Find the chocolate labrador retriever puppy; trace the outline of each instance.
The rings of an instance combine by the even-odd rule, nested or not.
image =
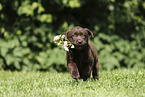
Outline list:
[[[71,74],[72,78],[77,79],[81,79],[86,80],[90,77],[91,73],[92,70],[93,79],[95,80],[99,79],[99,73],[98,75],[99,67],[97,53],[96,49],[92,44],[88,42],[89,35],[91,35],[92,38],[94,38],[93,34],[89,29],[80,27],[81,26],[79,26],[72,28],[73,29],[67,31],[65,34],[66,34],[66,38],[76,47],[74,48],[69,48],[69,50],[66,55],[67,59],[67,64],[69,71]]]

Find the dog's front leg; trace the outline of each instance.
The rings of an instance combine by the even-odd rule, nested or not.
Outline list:
[[[68,63],[68,68],[70,73],[72,77],[72,78],[76,79],[80,79],[78,78],[80,77],[78,69],[76,65],[73,61],[70,61],[69,65]]]
[[[72,78],[77,79],[81,78],[80,77],[80,76],[77,65],[76,64],[73,60],[74,56],[73,58],[73,54],[71,50],[70,51],[66,53],[67,59],[67,66],[72,77]]]

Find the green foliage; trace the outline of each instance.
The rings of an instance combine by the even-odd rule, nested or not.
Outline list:
[[[40,3],[36,2],[34,2],[31,4],[30,5],[30,1],[25,1],[21,3],[23,4],[19,7],[18,12],[19,15],[23,15],[23,14],[27,16],[34,16],[34,12],[36,9],[38,14],[39,14],[45,11],[45,10]]]
[[[65,51],[62,49],[57,47],[53,42],[53,37],[58,34],[64,34],[64,32],[73,27],[78,25],[89,28],[93,32],[96,37],[92,42],[96,47],[98,51],[100,65],[100,69],[109,70],[122,67],[131,68],[145,68],[145,20],[145,3],[141,0],[127,0],[123,1],[111,0],[58,0],[21,0],[1,0],[0,3],[0,70],[15,70],[22,71],[20,70],[31,71],[36,71],[41,70],[43,71],[56,69],[58,71],[66,71],[65,60]]]
[[[91,42],[94,44],[98,51],[99,55],[100,70],[101,69],[105,69],[109,70],[122,67],[133,68],[144,68],[145,64],[144,65],[145,60],[145,56],[144,53],[145,49],[139,46],[141,45],[135,42],[138,40],[131,41],[131,42],[120,37],[116,35],[113,35],[111,36],[101,33]]]
[[[61,4],[66,7],[77,8],[79,8],[81,4],[81,1],[80,3],[81,0],[57,0],[55,1],[59,4]]]
[[[25,96],[27,97],[32,96],[36,97],[40,96],[45,97],[58,97],[56,96],[63,97],[85,97],[89,96],[93,97],[97,96],[98,97],[108,97],[108,95],[112,97],[143,97],[145,94],[145,72],[142,68],[142,70],[132,70],[121,69],[117,70],[108,72],[106,71],[101,71],[100,74],[100,80],[96,81],[92,81],[90,78],[89,80],[84,82],[80,80],[77,82],[71,78],[70,74],[68,73],[61,73],[51,72],[47,73],[41,72],[14,72],[0,72],[0,80],[1,78],[0,87],[0,96],[5,97],[9,96],[10,97],[17,97],[15,96],[21,97]]]

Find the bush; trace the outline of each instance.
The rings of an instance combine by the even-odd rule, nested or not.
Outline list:
[[[69,29],[77,25],[88,28],[95,33],[95,39],[91,42],[95,44],[98,51],[100,63],[100,68],[101,70],[105,69],[110,70],[116,68],[124,67],[129,68],[145,68],[145,55],[143,55],[145,52],[145,15],[144,16],[145,3],[141,0],[127,0],[123,1],[109,0],[85,0],[87,1],[79,0],[48,0],[50,1],[40,0],[37,1],[33,0],[22,0],[24,1],[17,0],[13,0],[9,1],[5,0],[1,0],[0,3],[0,40],[0,70],[15,70],[22,71],[20,70],[31,71],[38,71],[36,70],[44,71],[49,70],[66,71],[65,60],[65,51],[58,47],[53,43],[53,39],[54,35],[58,34],[62,34]]]
[[[104,34],[100,33],[92,42],[94,44],[98,51],[99,57],[100,69],[104,69],[109,70],[118,68],[122,67],[131,68],[144,68],[145,66],[144,64],[145,60],[145,54],[144,56],[145,49],[140,47],[139,46],[141,45],[136,43],[136,40],[132,41],[131,42],[120,37],[116,35],[109,36],[109,35]]]

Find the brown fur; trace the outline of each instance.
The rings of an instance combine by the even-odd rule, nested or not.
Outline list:
[[[72,77],[72,78],[77,79],[82,78],[80,79],[86,80],[90,77],[91,73],[92,70],[93,79],[99,79],[99,73],[98,75],[99,67],[97,53],[96,49],[92,44],[88,42],[89,35],[91,35],[92,38],[94,38],[93,34],[89,29],[85,28],[84,28],[77,26],[66,32],[66,38],[74,44],[75,48],[73,49],[70,48],[66,55],[67,59],[67,65],[70,73]]]

